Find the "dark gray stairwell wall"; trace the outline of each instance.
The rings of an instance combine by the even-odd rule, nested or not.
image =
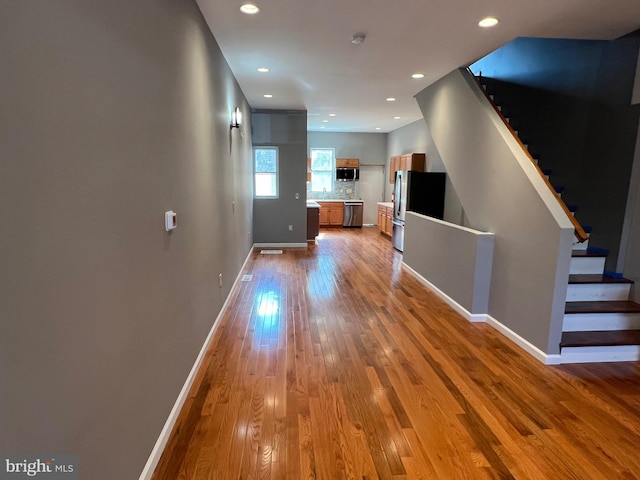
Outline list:
[[[640,40],[638,32],[614,41],[594,41],[518,38],[471,66],[473,73],[481,72],[495,88],[498,103],[502,104],[522,139],[530,144],[531,153],[540,155],[540,168],[552,170],[551,183],[565,187],[563,198],[567,204],[579,206],[576,215],[581,224],[594,227],[590,244],[610,251],[606,269],[615,271],[620,244],[637,132],[640,107],[630,105]]]
[[[95,480],[134,479],[138,478],[251,246],[252,190],[251,142],[249,126],[229,131],[231,113],[237,105],[249,119],[249,106],[194,1],[67,0],[58,2],[26,0],[2,3],[0,19],[0,203],[3,213],[0,247],[0,454],[78,454],[79,478]],[[169,235],[164,229],[164,211],[176,210],[179,226]]]
[[[278,146],[279,192],[278,198],[254,198],[254,243],[291,243],[306,244],[306,201],[307,111],[269,110],[252,110],[253,146]],[[288,230],[290,224],[293,230]]]

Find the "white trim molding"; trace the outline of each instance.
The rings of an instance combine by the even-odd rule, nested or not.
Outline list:
[[[463,317],[470,322],[486,323],[488,324],[535,358],[546,365],[557,365],[564,362],[559,354],[547,354],[512,330],[507,327],[488,314],[473,314],[425,278],[403,262],[402,266]]]
[[[256,243],[252,246],[255,248],[307,248],[307,242],[303,243]]]
[[[481,323],[486,322],[487,314],[474,314],[470,312],[456,301],[425,278],[412,268],[403,262],[402,266],[418,279],[422,283],[426,286],[468,321],[476,323]]]
[[[489,315],[487,315],[487,323],[501,333],[539,361],[546,365],[557,365],[562,363],[561,358],[559,354],[547,354],[512,330],[501,323]]]

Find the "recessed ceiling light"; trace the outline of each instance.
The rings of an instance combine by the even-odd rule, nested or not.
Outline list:
[[[393,97],[389,97],[385,99],[387,100],[385,101],[392,102],[396,101],[396,98]]]
[[[399,116],[394,116],[393,118],[396,120],[402,118]]]
[[[323,123],[327,123],[330,121],[326,120],[322,120]]]
[[[253,15],[251,14],[256,14],[261,10],[255,5],[250,3],[246,3],[246,4],[241,5],[240,9],[242,13]]]
[[[425,75],[422,73],[415,73],[410,76],[415,79],[420,79],[424,78]]]
[[[329,115],[330,117],[334,117],[337,115],[334,113],[330,113]]]
[[[269,72],[270,71],[269,68],[264,67],[261,67],[257,68],[257,71],[263,73]]]
[[[486,17],[481,20],[480,20],[478,24],[480,27],[487,28],[492,27],[498,24],[499,20],[494,17]]]
[[[274,96],[271,94],[266,94],[265,93],[264,98],[271,98]]]
[[[375,130],[381,130],[381,127],[375,127]]]

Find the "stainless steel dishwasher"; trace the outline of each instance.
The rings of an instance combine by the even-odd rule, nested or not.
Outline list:
[[[344,201],[344,212],[343,227],[362,227],[363,223],[363,201],[355,200]]]

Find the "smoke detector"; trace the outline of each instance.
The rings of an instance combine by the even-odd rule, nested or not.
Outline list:
[[[364,33],[357,33],[352,36],[351,43],[355,45],[360,45],[363,43],[364,43],[366,36]]]

